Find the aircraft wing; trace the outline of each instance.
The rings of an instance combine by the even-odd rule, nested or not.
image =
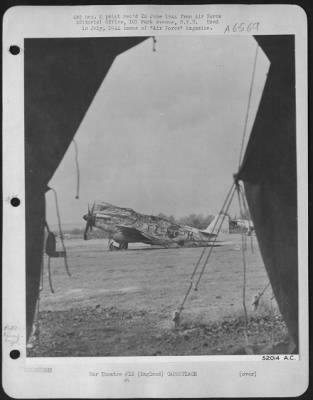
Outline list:
[[[154,236],[149,234],[146,232],[134,227],[123,225],[116,225],[117,227],[121,232],[124,236],[130,238],[130,241],[143,242],[143,243],[152,244],[158,244],[158,240]]]

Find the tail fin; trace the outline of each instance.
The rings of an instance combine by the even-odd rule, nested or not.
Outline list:
[[[217,214],[205,230],[202,231],[204,234],[217,235],[218,231],[218,229],[220,234],[229,234],[229,215],[221,213]],[[220,226],[222,222],[222,226],[220,228]]]

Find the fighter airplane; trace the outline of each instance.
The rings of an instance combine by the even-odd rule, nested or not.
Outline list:
[[[214,228],[215,220],[204,230],[197,229],[189,226],[176,223],[164,217],[142,214],[138,213],[132,209],[119,207],[102,201],[95,201],[91,209],[88,205],[88,213],[82,217],[86,222],[84,234],[84,239],[88,240],[88,231],[92,231],[93,226],[106,232],[110,240],[109,245],[109,250],[127,250],[129,243],[143,243],[168,247],[172,245],[185,246],[198,246],[221,245],[221,242],[215,239],[216,235]]]

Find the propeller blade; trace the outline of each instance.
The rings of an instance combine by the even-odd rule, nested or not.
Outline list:
[[[95,201],[91,209],[89,203],[88,204],[88,209],[87,220],[85,229],[84,234],[84,240],[86,240],[88,239],[87,235],[89,229],[91,233],[92,232],[95,221],[94,213],[95,205]]]
[[[88,232],[89,226],[89,222],[87,219],[87,221],[84,233],[84,240],[87,240],[88,238],[87,234]]]
[[[95,206],[95,202],[94,201],[91,211],[91,215],[95,214],[94,213]]]

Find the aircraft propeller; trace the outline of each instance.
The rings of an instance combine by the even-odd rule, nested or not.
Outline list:
[[[84,216],[84,218],[86,221],[86,225],[84,233],[84,240],[86,240],[88,239],[87,234],[89,229],[91,233],[92,231],[92,229],[95,224],[95,218],[93,214],[95,206],[95,203],[94,203],[90,211],[90,207],[88,203],[88,214]]]

